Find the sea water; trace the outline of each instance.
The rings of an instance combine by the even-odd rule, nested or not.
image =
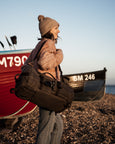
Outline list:
[[[106,85],[106,91],[105,92],[109,94],[115,94],[115,85]]]

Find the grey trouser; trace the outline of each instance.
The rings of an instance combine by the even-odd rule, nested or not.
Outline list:
[[[40,116],[38,129],[37,144],[60,144],[63,131],[63,121],[59,113],[55,114],[57,113],[50,111],[40,108],[39,107]]]

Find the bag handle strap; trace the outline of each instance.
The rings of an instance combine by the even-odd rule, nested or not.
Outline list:
[[[61,76],[63,75],[63,73],[60,65],[58,65]]]
[[[61,79],[64,83],[63,74],[63,73],[60,65],[58,65],[58,66],[60,73]]]
[[[36,53],[34,58],[33,61],[35,60],[37,56],[40,52],[43,46],[46,42],[48,40],[44,40],[46,41],[43,41],[41,45],[40,46],[40,47]]]
[[[54,76],[50,73],[48,72],[43,72],[45,73],[41,73],[41,76],[45,74],[45,75],[48,74],[55,80],[56,80]]]

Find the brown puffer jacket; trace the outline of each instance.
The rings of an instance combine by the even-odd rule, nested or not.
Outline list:
[[[49,39],[48,39],[43,46],[39,54],[38,55],[38,64],[40,67],[39,66],[38,71],[42,73],[47,72],[51,73],[57,80],[60,80],[60,73],[58,65],[61,64],[61,63],[63,59],[63,53],[61,49],[56,49],[55,44],[55,42]]]
[[[35,61],[35,68],[41,73],[49,72],[51,74],[59,81],[60,81],[60,73],[58,65],[61,64],[61,63],[63,59],[63,53],[61,49],[56,49],[55,44],[56,43],[52,40],[48,39],[44,39],[40,41],[33,50],[25,63],[25,64],[31,61],[35,56],[36,51],[39,49],[40,49],[41,45],[44,41],[46,41],[37,57],[37,59]],[[49,74],[46,75],[50,76]]]

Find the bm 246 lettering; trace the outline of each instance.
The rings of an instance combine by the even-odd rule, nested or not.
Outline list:
[[[91,80],[95,80],[95,74],[93,73],[89,74],[86,74],[82,75],[84,74],[74,76],[73,78],[72,76],[72,81],[84,81],[85,80],[86,81]]]

